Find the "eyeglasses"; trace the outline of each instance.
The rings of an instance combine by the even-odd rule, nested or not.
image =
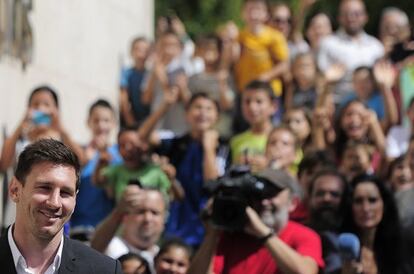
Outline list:
[[[291,24],[292,20],[291,18],[275,17],[274,17],[270,20],[274,23],[279,24]]]

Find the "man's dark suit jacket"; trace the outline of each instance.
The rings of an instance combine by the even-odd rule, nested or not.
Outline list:
[[[90,248],[78,241],[69,239],[65,237],[63,246],[61,262],[58,273],[63,274],[75,273],[86,274],[122,274],[121,266],[118,261],[112,259]],[[7,233],[4,233],[0,239],[0,273],[9,274],[15,274],[16,272],[10,247],[8,242]]]

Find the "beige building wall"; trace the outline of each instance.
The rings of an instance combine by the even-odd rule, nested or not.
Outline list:
[[[58,91],[61,103],[61,119],[75,140],[85,144],[89,137],[86,125],[86,118],[88,106],[99,97],[106,98],[117,107],[119,74],[121,67],[128,63],[129,51],[129,44],[132,38],[137,35],[152,37],[154,8],[153,0],[33,0],[33,9],[30,14],[30,19],[34,36],[33,60],[23,72],[21,62],[11,57],[0,57],[0,125],[6,127],[8,133],[12,132],[24,115],[28,95],[35,86],[42,84],[49,84]]]

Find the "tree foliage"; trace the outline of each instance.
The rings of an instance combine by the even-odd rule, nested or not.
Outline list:
[[[191,36],[199,33],[206,33],[214,31],[219,25],[229,20],[233,20],[240,25],[240,11],[243,0],[155,0],[155,9],[156,17],[166,15],[177,15],[184,23]],[[414,18],[414,1],[402,0],[377,0],[373,1],[365,1],[370,19],[367,27],[368,33],[376,34],[378,28],[378,24],[382,9],[391,6],[398,7],[407,12],[410,18]],[[340,0],[318,0],[307,15],[320,11],[323,11],[330,15],[336,27],[336,16],[338,7]],[[289,4],[294,8],[297,7],[298,0],[284,1]],[[269,2],[278,2],[274,0]]]

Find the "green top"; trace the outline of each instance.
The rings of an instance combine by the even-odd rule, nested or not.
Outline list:
[[[249,155],[264,155],[267,141],[267,134],[255,134],[248,130],[235,136],[230,140],[230,144],[232,156],[232,164],[240,164],[240,156],[241,158],[245,152]]]
[[[151,164],[147,164],[141,168],[136,170],[132,170],[127,168],[122,164],[118,165],[114,165],[106,167],[102,170],[102,175],[106,177],[109,185],[114,190],[115,196],[116,201],[119,201],[125,189],[128,184],[129,180],[137,178],[141,182],[143,186],[152,187],[158,188],[164,194],[168,197],[168,192],[171,184],[167,176],[157,165]]]

